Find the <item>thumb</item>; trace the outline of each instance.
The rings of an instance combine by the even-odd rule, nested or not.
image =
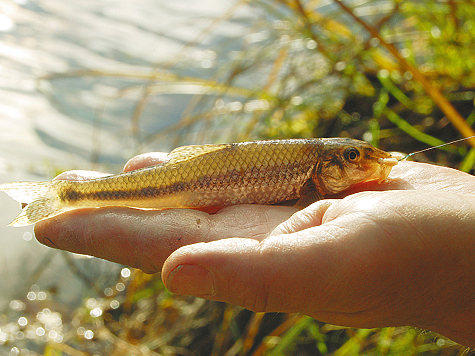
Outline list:
[[[184,246],[173,253],[166,261],[162,270],[162,278],[166,287],[171,291],[178,294],[191,295],[217,301],[221,301],[239,305],[254,311],[275,311],[288,312],[301,311],[308,299],[312,287],[329,281],[316,281],[317,275],[308,272],[314,270],[315,266],[310,266],[316,261],[322,263],[329,258],[319,259],[314,255],[309,259],[305,257],[305,243],[295,235],[293,239],[288,239],[283,235],[269,237],[261,242],[252,239],[232,238]]]

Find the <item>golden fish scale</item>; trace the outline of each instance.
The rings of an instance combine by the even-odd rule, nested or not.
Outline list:
[[[317,161],[322,145],[320,140],[283,140],[278,141],[256,142],[241,144],[230,144],[219,150],[173,164],[165,164],[123,174],[84,182],[64,182],[58,193],[62,201],[71,204],[77,203],[82,206],[115,205],[156,208],[222,206],[243,203],[267,204],[298,198],[300,189],[308,179]]]

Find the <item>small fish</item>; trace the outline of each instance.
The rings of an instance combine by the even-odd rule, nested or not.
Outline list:
[[[9,226],[26,226],[70,210],[89,207],[120,206],[149,209],[191,208],[203,210],[209,210],[237,204],[272,204],[298,199],[296,207],[303,208],[327,195],[333,195],[359,183],[375,180],[380,182],[387,178],[392,167],[398,163],[397,159],[365,142],[346,138],[324,138],[320,139],[297,139],[261,141],[225,144],[185,146],[173,150],[164,163],[125,173],[84,181],[57,180],[48,182],[20,182],[1,184],[0,189],[19,202],[27,205]]]

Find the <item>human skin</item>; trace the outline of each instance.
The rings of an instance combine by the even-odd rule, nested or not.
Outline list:
[[[138,268],[148,273],[161,272],[164,283],[171,292],[233,303],[255,311],[300,312],[329,323],[362,328],[410,325],[438,332],[466,346],[475,347],[475,223],[475,177],[452,169],[414,162],[400,162],[392,171],[389,179],[381,184],[370,183],[360,186],[333,199],[322,200],[300,211],[290,206],[239,205],[225,208],[212,215],[194,210],[182,209],[157,211],[115,207],[72,211],[38,223],[35,227],[35,234],[39,242],[51,247],[94,256]],[[126,164],[126,171],[161,162],[166,158],[164,153],[153,153],[135,157]],[[100,175],[96,172],[75,171],[63,174],[57,179],[85,179]]]

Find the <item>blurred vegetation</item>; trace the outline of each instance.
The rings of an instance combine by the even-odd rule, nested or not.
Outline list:
[[[187,47],[192,47],[216,29],[221,21],[231,17],[243,6],[251,6],[259,17],[237,51],[217,55],[215,70],[210,78],[186,76],[179,57],[158,65],[148,74],[83,71],[49,76],[48,80],[77,75],[125,77],[144,81],[134,88],[143,92],[131,121],[132,131],[138,142],[151,142],[174,133],[177,146],[184,134],[192,130],[215,133],[211,140],[222,141],[273,138],[347,136],[366,140],[386,150],[411,152],[474,134],[471,128],[475,120],[475,2],[468,0],[425,1],[397,1],[239,0],[224,17],[214,22]],[[299,314],[255,313],[231,305],[172,295],[163,287],[159,276],[133,271],[131,276],[121,276],[105,289],[96,289],[72,315],[48,326],[45,316],[56,315],[58,308],[54,303],[54,294],[46,293],[44,300],[17,300],[6,314],[0,337],[1,343],[13,345],[12,353],[22,354],[23,350],[41,350],[46,355],[383,355],[466,355],[466,349],[436,335],[412,328],[352,329],[328,325]],[[195,93],[178,123],[161,132],[141,132],[140,116],[150,97],[167,91]],[[417,160],[428,161],[473,172],[475,155],[475,139],[413,156]],[[29,319],[23,327],[18,321],[22,316]]]

